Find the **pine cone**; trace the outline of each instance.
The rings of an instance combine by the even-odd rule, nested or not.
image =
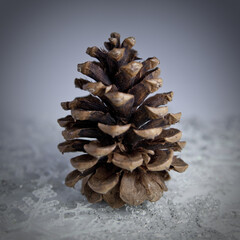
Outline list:
[[[188,166],[184,161],[174,155],[174,151],[181,151],[185,144],[180,138],[182,134],[178,129],[168,127],[180,121],[181,113],[168,113],[168,107],[160,105],[165,105],[172,100],[173,92],[160,93],[147,98],[148,95],[158,90],[162,85],[162,80],[159,76],[161,70],[157,67],[159,60],[155,57],[149,58],[141,62],[136,50],[132,49],[135,43],[135,38],[129,36],[121,44],[119,33],[112,33],[109,41],[104,43],[106,50],[93,46],[85,52],[99,61],[89,61],[78,65],[78,71],[96,81],[92,82],[81,78],[75,79],[75,87],[91,92],[88,96],[75,98],[73,101],[60,103],[64,110],[71,110],[71,114],[58,120],[59,125],[65,128],[62,134],[66,141],[58,145],[60,152],[81,152],[85,153],[70,160],[75,170],[67,175],[65,182],[68,187],[73,187],[82,178],[82,187],[81,191],[87,198],[89,202],[93,203],[105,200],[112,208],[119,208],[126,204],[133,205],[138,205],[148,200],[153,202],[159,200],[166,188],[165,181],[171,179],[168,171],[172,169],[178,172],[184,172]],[[85,138],[93,138],[93,142]]]

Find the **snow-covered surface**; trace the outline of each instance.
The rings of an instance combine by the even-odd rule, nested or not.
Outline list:
[[[240,118],[231,118],[212,123],[203,123],[194,119],[184,119],[179,127],[183,132],[183,139],[187,141],[187,146],[180,155],[189,165],[187,171],[181,174],[171,171],[172,178],[167,184],[169,189],[159,201],[155,203],[147,202],[137,207],[127,206],[117,210],[111,209],[106,203],[94,204],[89,204],[79,191],[79,185],[74,189],[67,188],[64,184],[64,179],[67,173],[72,169],[68,159],[76,154],[61,155],[56,148],[57,144],[62,141],[61,130],[57,125],[46,120],[39,121],[23,120],[19,121],[13,120],[1,122],[1,133],[0,154],[1,158],[0,179],[0,239],[8,240],[23,239],[39,240],[96,239],[155,239],[192,239],[240,239],[240,201],[239,197],[240,187]]]

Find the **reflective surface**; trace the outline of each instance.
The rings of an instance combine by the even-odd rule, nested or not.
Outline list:
[[[239,239],[240,235],[239,225],[240,221],[240,211],[239,190],[240,178],[239,174],[240,166],[240,151],[239,147],[240,137],[240,118],[234,119],[230,118],[214,123],[199,122],[195,119],[185,119],[179,128],[183,131],[183,139],[187,141],[187,146],[180,155],[190,165],[185,173],[180,174],[170,171],[172,178],[167,184],[169,189],[159,201],[155,203],[147,202],[137,207],[126,206],[118,210],[111,209],[106,203],[94,204],[89,204],[79,191],[79,185],[74,189],[67,188],[63,182],[66,175],[71,169],[69,161],[71,154],[61,155],[56,148],[57,144],[63,140],[57,124],[44,120],[38,122],[34,120],[19,121],[11,120],[1,124],[1,142],[0,149],[1,163],[0,174],[1,178],[0,193],[0,238],[5,240],[22,239],[109,239],[202,239]]]

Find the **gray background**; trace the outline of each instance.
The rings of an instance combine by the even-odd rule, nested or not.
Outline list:
[[[230,0],[225,1],[121,1],[22,1],[5,0],[1,2],[0,24],[1,28],[0,48],[1,55],[0,70],[1,87],[0,93],[1,115],[5,118],[49,118],[52,122],[65,115],[60,106],[61,101],[69,100],[87,93],[74,88],[73,79],[80,76],[77,70],[77,64],[91,59],[85,52],[87,47],[95,45],[101,47],[111,32],[115,31],[121,33],[122,37],[135,36],[137,42],[135,47],[139,52],[139,56],[144,59],[148,57],[155,56],[159,58],[164,85],[160,92],[173,90],[175,94],[174,100],[170,105],[170,112],[183,112],[183,117],[197,116],[204,120],[221,118],[231,115],[239,115],[239,103],[240,33],[239,29],[240,15],[240,6],[239,1]]]
[[[78,1],[52,1],[46,0],[36,1],[6,0],[0,2],[0,109],[1,113],[0,124],[0,240],[47,240],[85,239],[90,240],[114,239],[118,240],[127,239],[203,240],[240,240],[240,203],[239,199],[240,171],[240,112],[239,108],[240,42],[240,1],[212,1],[208,0],[190,1],[99,1],[94,0]],[[81,76],[77,71],[77,64],[91,59],[85,52],[87,47],[96,45],[102,47],[112,31],[119,32],[123,38],[135,35],[137,43],[135,47],[143,59],[153,56],[159,57],[164,85],[160,92],[174,90],[174,100],[169,104],[170,112],[183,112],[180,128],[187,143],[186,147],[182,153],[175,153],[190,165],[186,172],[182,174],[171,171],[172,180],[167,183],[169,191],[156,203],[147,202],[137,207],[127,206],[119,210],[112,210],[106,203],[88,204],[86,198],[79,193],[79,188],[71,189],[64,185],[65,176],[73,169],[68,160],[77,154],[61,155],[57,148],[58,143],[64,141],[61,135],[61,129],[55,120],[68,114],[60,108],[60,103],[88,93],[74,88],[74,78]],[[220,120],[211,124],[214,119]],[[228,118],[235,115],[234,119]]]

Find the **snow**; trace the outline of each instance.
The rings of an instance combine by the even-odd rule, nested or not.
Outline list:
[[[173,239],[225,239],[240,239],[240,203],[239,192],[240,176],[239,172],[240,168],[240,118],[227,118],[217,122],[201,122],[193,118],[182,121],[177,127],[183,131],[183,140],[187,140],[187,145],[180,155],[183,160],[188,163],[189,167],[185,173],[170,172],[172,178],[167,184],[168,190],[158,202],[154,203],[146,202],[137,207],[126,206],[120,209],[111,209],[106,203],[90,204],[80,193],[78,184],[75,190],[64,186],[64,177],[72,170],[69,159],[77,154],[60,154],[57,149],[57,144],[63,141],[61,130],[56,123],[46,120],[14,120],[2,121],[0,149],[1,153],[0,184],[0,239],[8,240],[23,239],[45,240],[90,239]]]

